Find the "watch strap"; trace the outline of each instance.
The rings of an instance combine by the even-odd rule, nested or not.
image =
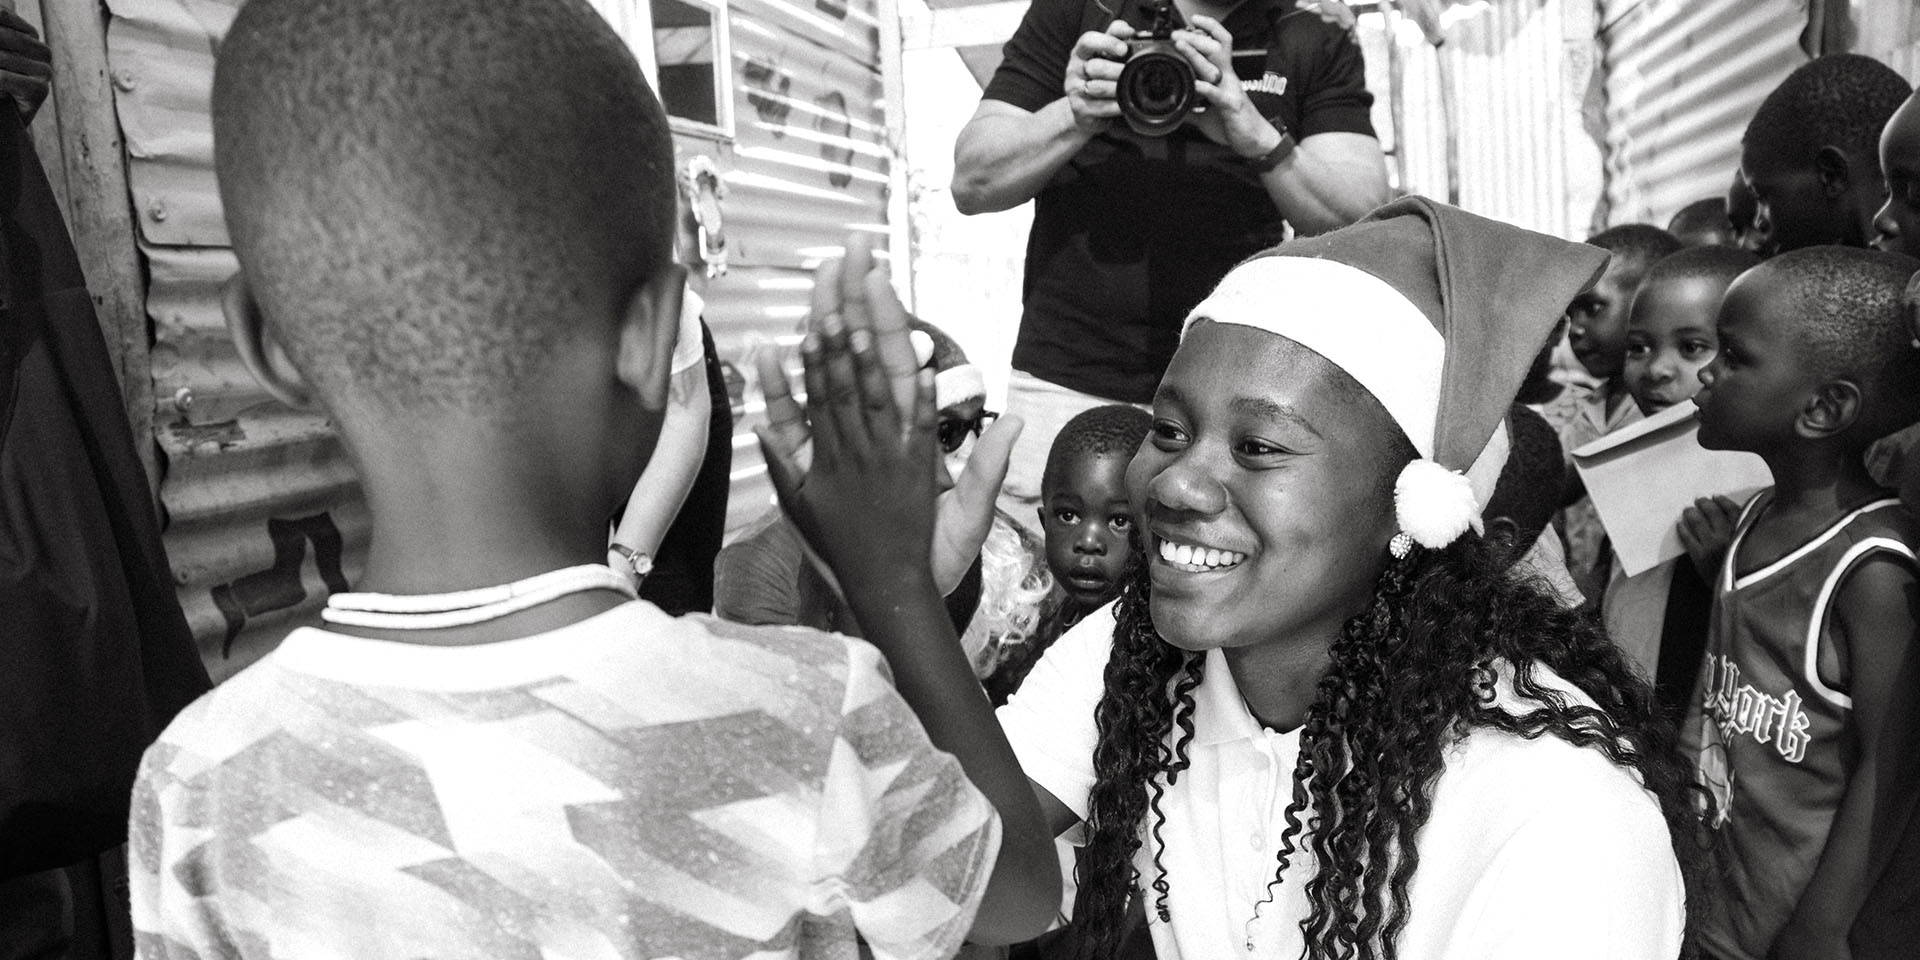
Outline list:
[[[624,544],[614,542],[609,545],[609,552],[619,555],[626,563],[636,582],[643,578],[652,571],[653,563],[650,554],[636,550]]]
[[[1297,143],[1289,131],[1283,128],[1279,132],[1279,140],[1275,146],[1265,154],[1248,162],[1255,172],[1263,175],[1269,172],[1285,161],[1297,147]]]

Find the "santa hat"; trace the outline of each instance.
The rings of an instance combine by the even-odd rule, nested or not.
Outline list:
[[[1470,529],[1479,530],[1481,505],[1489,499],[1509,449],[1503,420],[1531,364],[1572,299],[1595,282],[1607,263],[1606,251],[1514,227],[1417,196],[1388,203],[1350,227],[1284,244],[1237,266],[1188,317],[1255,327],[1294,340],[1338,366],[1376,397],[1419,453],[1396,482],[1397,555],[1404,555],[1410,541],[1437,550]]]
[[[943,410],[970,399],[986,397],[984,378],[978,367],[972,364],[959,344],[938,327],[917,317],[909,317],[910,340],[913,344],[920,367],[934,370],[936,406]]]

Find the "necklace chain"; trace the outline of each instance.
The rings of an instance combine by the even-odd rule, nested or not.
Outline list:
[[[321,614],[324,622],[362,628],[396,630],[425,630],[465,626],[498,619],[571,594],[601,589],[614,590],[633,600],[638,594],[629,578],[603,564],[588,564],[551,571],[508,584],[448,593],[422,594],[337,593],[331,596]]]

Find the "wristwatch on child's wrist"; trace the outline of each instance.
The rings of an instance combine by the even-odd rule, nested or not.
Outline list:
[[[629,573],[637,589],[644,578],[652,571],[653,564],[650,554],[636,550],[623,544],[616,542],[610,544],[608,550],[610,557],[618,557],[618,562],[609,563],[614,569]]]

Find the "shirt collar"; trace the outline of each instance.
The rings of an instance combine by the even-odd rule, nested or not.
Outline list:
[[[1217,648],[1206,652],[1204,680],[1195,692],[1195,705],[1193,746],[1214,746],[1243,740],[1256,742],[1266,737],[1267,732],[1251,714],[1235,683],[1223,652]]]

